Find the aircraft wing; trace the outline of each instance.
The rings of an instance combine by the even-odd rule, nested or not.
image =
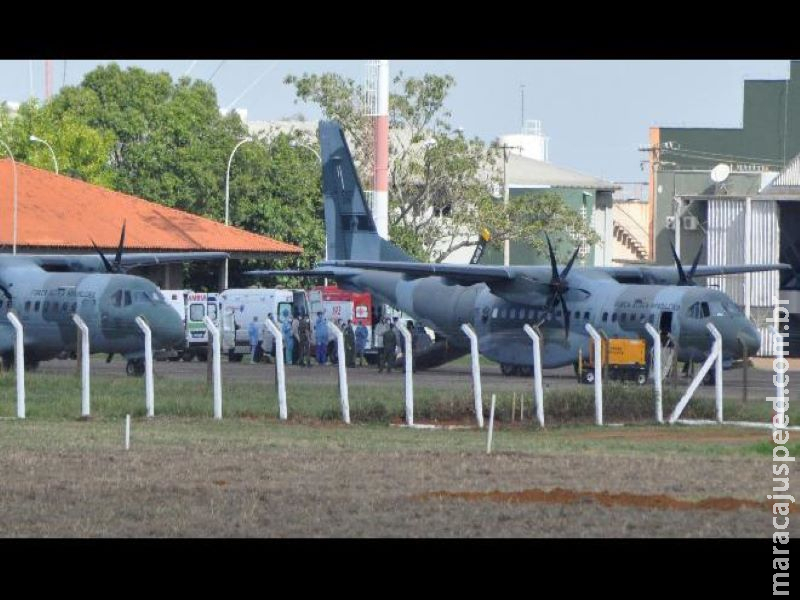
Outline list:
[[[311,270],[253,270],[244,272],[241,274],[256,277],[296,276],[299,277],[329,277],[333,278],[335,275],[334,271],[321,269],[315,269]]]
[[[613,278],[623,283],[662,284],[667,285],[676,285],[680,278],[675,267],[669,266],[629,265],[618,267],[601,267],[597,268]],[[726,265],[711,265],[697,266],[693,277],[709,277],[778,270],[791,270],[791,266],[784,263],[774,264]]]
[[[438,276],[448,278],[462,284],[469,285],[476,283],[488,283],[508,281],[513,280],[518,274],[512,269],[498,266],[449,264],[391,261],[375,261],[339,260],[320,263],[322,267],[341,267],[394,272],[403,274],[413,278],[431,276]]]
[[[92,254],[80,255],[25,255],[18,255],[18,257],[37,265],[46,271],[71,272],[97,272],[102,273],[108,272],[100,256]],[[162,264],[201,261],[221,261],[230,256],[223,252],[165,252],[163,253],[128,253],[121,256],[120,265],[125,269]]]

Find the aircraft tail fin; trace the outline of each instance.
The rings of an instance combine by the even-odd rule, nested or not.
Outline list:
[[[377,232],[372,214],[367,204],[344,133],[338,123],[333,121],[321,121],[319,125],[319,135],[323,173],[323,188],[328,260],[415,261],[398,247],[379,236]]]

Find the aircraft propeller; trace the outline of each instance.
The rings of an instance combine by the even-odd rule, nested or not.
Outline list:
[[[570,318],[570,313],[564,296],[570,288],[567,284],[566,279],[574,263],[576,257],[580,248],[576,248],[566,267],[559,275],[555,255],[549,236],[545,235],[547,241],[552,272],[552,276],[549,285],[551,289],[552,297],[550,301],[549,312],[552,313],[557,304],[560,302],[564,316],[565,338],[568,338]]]
[[[700,257],[703,251],[704,245],[702,242],[687,276],[687,274],[685,273],[674,246],[670,241],[670,245],[675,263],[677,268],[679,277],[678,286],[691,286],[696,285],[693,280],[693,277],[699,262]]]
[[[112,263],[107,259],[103,253],[91,238],[90,239],[94,248],[102,260],[107,272],[112,273],[125,273],[121,263],[124,245],[125,235],[126,221],[123,222],[119,244],[114,258],[114,262]]]

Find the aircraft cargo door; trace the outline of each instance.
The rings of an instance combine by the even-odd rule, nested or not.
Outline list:
[[[659,325],[659,330],[661,338],[661,343],[663,347],[667,343],[668,337],[672,332],[673,311],[663,311],[660,316]]]

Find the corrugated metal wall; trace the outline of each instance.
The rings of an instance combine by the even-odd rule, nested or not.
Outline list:
[[[746,264],[745,244],[750,244],[750,264],[779,262],[779,248],[780,236],[777,201],[751,201],[751,216],[750,239],[746,240],[745,221],[745,199],[718,198],[708,201],[707,242],[707,265],[720,265]],[[779,285],[779,276],[777,271],[751,274],[751,311],[754,317],[762,311],[752,309],[771,308],[773,297],[778,295]],[[736,275],[709,279],[707,285],[717,287],[726,293],[740,306],[744,306],[745,275]],[[763,322],[758,322],[763,336],[761,355],[770,355],[773,335]]]

